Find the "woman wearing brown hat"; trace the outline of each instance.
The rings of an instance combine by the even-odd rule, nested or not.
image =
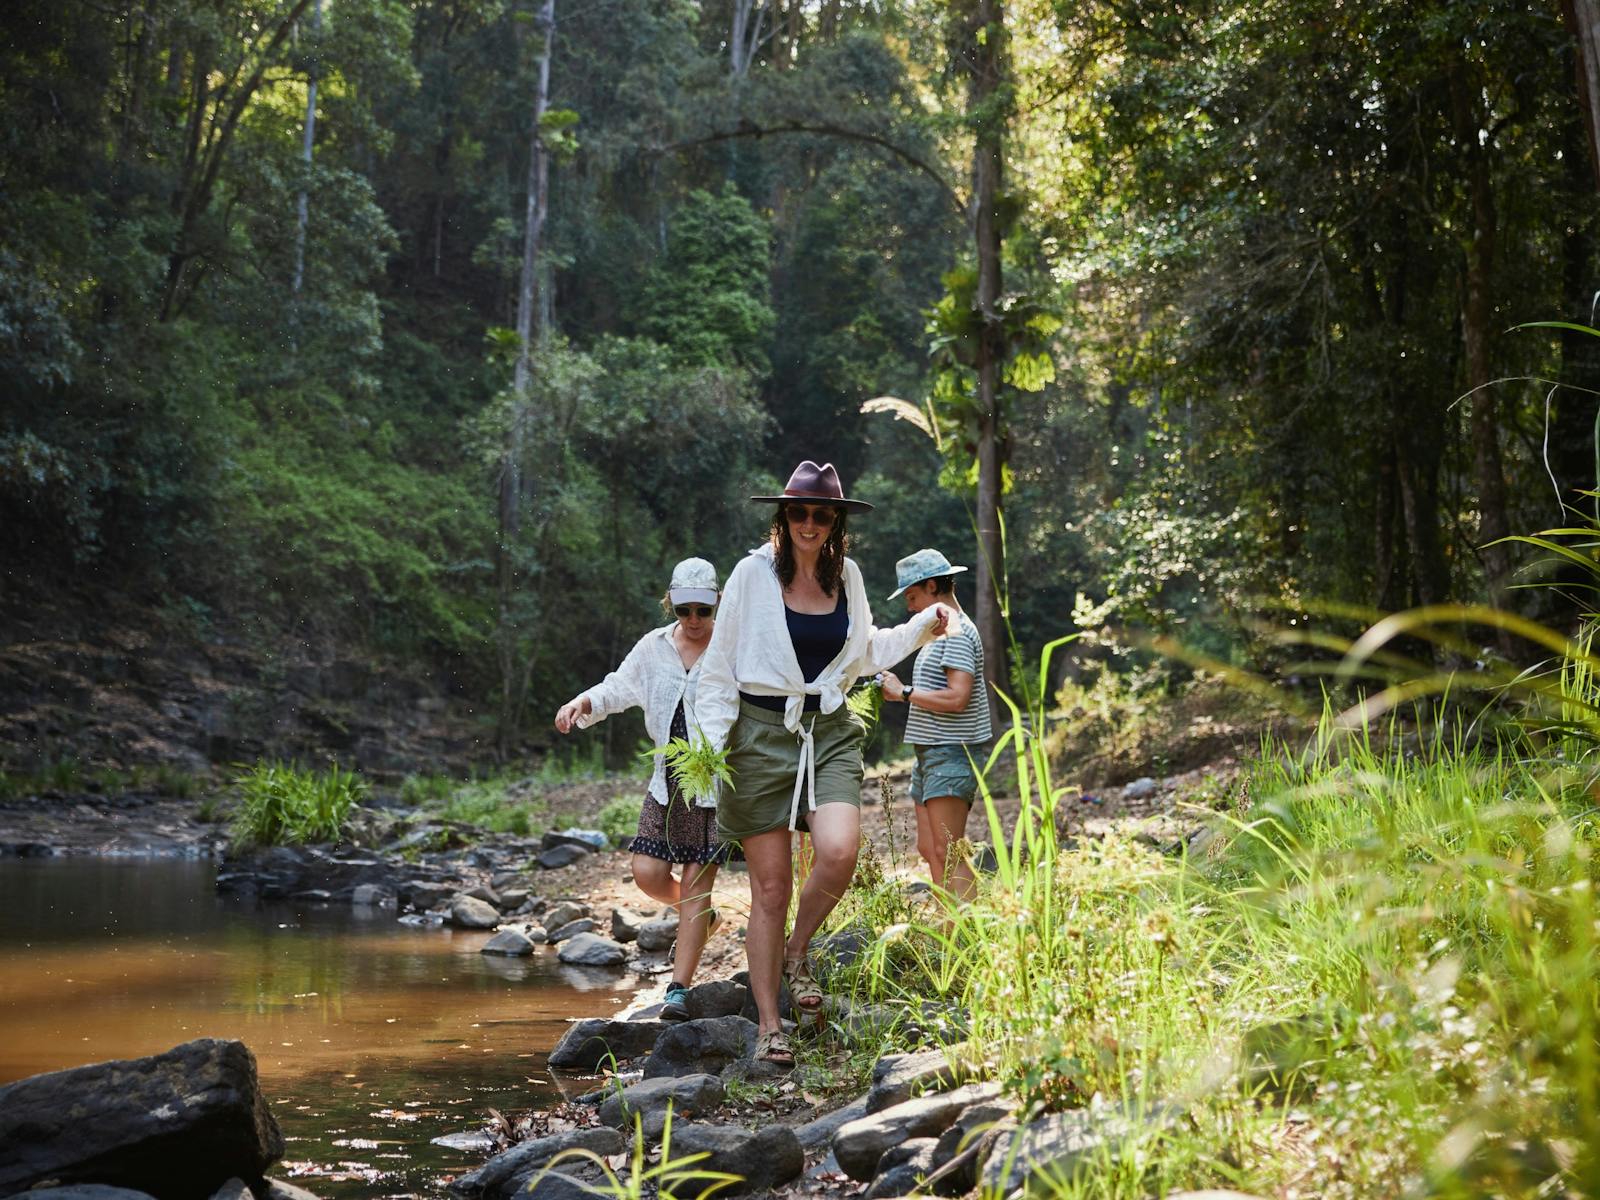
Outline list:
[[[875,629],[860,570],[847,556],[846,513],[871,510],[871,505],[844,497],[835,469],[807,460],[797,467],[781,495],[751,497],[777,506],[768,541],[736,566],[726,583],[715,632],[702,660],[697,702],[698,727],[714,749],[726,749],[733,779],[717,803],[718,832],[725,841],[740,841],[748,863],[752,894],[746,946],[759,1026],[757,1058],[779,1065],[792,1065],[794,1056],[780,1025],[778,1005],[779,978],[786,983],[799,1020],[819,1020],[823,998],[806,961],[810,940],[851,881],[859,845],[863,726],[843,702],[855,680],[888,668],[950,627],[952,611],[933,605],[895,629]],[[791,830],[809,830],[816,858],[800,896],[794,929],[783,937],[792,879]]]

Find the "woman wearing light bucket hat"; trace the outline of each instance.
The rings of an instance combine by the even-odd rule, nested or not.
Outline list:
[[[779,977],[787,984],[797,1020],[815,1023],[824,1000],[806,961],[810,940],[852,879],[859,844],[863,725],[844,704],[845,694],[860,676],[875,674],[944,632],[955,613],[934,605],[901,627],[875,629],[860,570],[847,556],[846,514],[869,511],[872,505],[845,497],[834,467],[807,460],[794,470],[782,494],[750,498],[777,506],[767,541],[738,564],[728,579],[717,627],[703,661],[696,706],[701,730],[714,749],[725,749],[733,783],[718,805],[719,833],[743,845],[752,891],[746,947],[759,1028],[756,1057],[776,1065],[792,1065],[794,1057],[778,1018]],[[800,827],[811,834],[816,860],[800,894],[794,929],[784,936],[792,879],[792,831]]]
[[[696,700],[706,648],[715,628],[714,613],[719,597],[715,568],[704,559],[690,558],[677,563],[662,603],[673,622],[644,635],[613,673],[560,708],[554,722],[563,735],[574,727],[585,728],[631,707],[643,707],[647,732],[658,751],[674,738],[685,738],[696,723]],[[720,921],[709,901],[719,865],[742,854],[717,836],[714,794],[684,797],[678,777],[657,752],[633,847],[633,879],[650,898],[679,909],[679,932],[662,1017],[668,1020],[687,1020],[686,996],[705,943]],[[680,863],[682,878],[674,878],[673,868]]]
[[[908,704],[905,740],[916,752],[910,788],[916,814],[919,852],[929,867],[933,883],[957,899],[968,900],[976,887],[970,864],[964,858],[949,862],[950,845],[965,836],[968,816],[979,789],[975,764],[983,759],[992,734],[980,635],[955,598],[954,577],[968,568],[951,564],[939,550],[924,548],[896,562],[897,588],[889,600],[904,594],[907,612],[912,615],[941,602],[954,608],[959,617],[949,636],[918,651],[908,686],[890,671],[882,676],[884,700]]]

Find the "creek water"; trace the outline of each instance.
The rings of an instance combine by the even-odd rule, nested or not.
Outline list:
[[[196,1037],[241,1038],[257,1056],[262,1088],[288,1141],[285,1159],[273,1172],[330,1199],[439,1194],[444,1178],[482,1163],[487,1152],[433,1146],[435,1136],[479,1129],[489,1108],[511,1115],[561,1098],[544,1061],[572,1017],[611,1015],[625,1007],[640,986],[637,975],[567,967],[547,947],[522,960],[480,954],[487,933],[400,925],[392,910],[362,913],[344,905],[247,902],[217,896],[212,863],[192,860],[0,859],[0,1082],[92,1062],[154,1054]]]

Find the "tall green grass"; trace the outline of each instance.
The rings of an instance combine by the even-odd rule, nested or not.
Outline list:
[[[915,914],[888,872],[868,870],[840,907],[838,921],[864,920],[883,932],[859,968],[837,974],[838,986],[913,1018],[931,997],[968,1010],[968,1034],[1027,1112],[1079,1108],[1110,1099],[1144,1112],[1176,1103],[1184,1118],[1134,1134],[1057,1190],[1064,1196],[1137,1198],[1202,1185],[1324,1196],[1600,1195],[1600,933],[1593,890],[1600,881],[1600,792],[1592,751],[1599,703],[1588,635],[1557,643],[1563,652],[1539,687],[1505,694],[1522,720],[1499,734],[1442,708],[1418,733],[1356,724],[1330,706],[1305,746],[1270,742],[1221,804],[1192,814],[1206,831],[1170,856],[1124,835],[1062,849],[1056,839],[1059,787],[1044,747],[1045,712],[1019,713],[989,762],[1015,751],[1019,810],[1010,831],[987,788],[974,819],[987,825],[999,863],[973,903]],[[1040,696],[1054,644],[1040,662]]]
[[[368,784],[357,774],[334,765],[321,773],[278,762],[261,762],[240,771],[233,781],[239,797],[232,820],[232,837],[241,844],[272,845],[294,843],[337,841],[353,808],[367,795]]]

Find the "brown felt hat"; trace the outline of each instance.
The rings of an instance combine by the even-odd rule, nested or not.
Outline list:
[[[871,511],[874,506],[869,502],[845,498],[836,470],[831,463],[820,466],[811,460],[804,460],[792,473],[781,495],[749,497],[756,502],[807,501],[835,506],[850,511]]]

